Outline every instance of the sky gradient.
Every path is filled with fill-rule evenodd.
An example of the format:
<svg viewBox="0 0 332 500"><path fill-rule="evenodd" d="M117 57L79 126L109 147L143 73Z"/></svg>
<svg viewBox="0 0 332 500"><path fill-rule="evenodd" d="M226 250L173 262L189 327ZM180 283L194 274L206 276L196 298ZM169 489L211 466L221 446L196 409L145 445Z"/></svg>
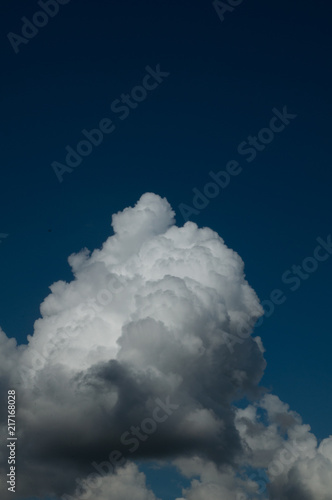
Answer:
<svg viewBox="0 0 332 500"><path fill-rule="evenodd" d="M67 257L84 249L98 250L113 233L112 215L134 206L144 193L153 193L167 199L175 214L176 225L181 227L187 220L216 232L244 261L244 276L267 311L253 335L263 339L265 366L259 386L268 388L308 423L319 442L331 434L332 401L330 395L332 372L330 365L331 338L330 291L332 260L328 251L331 231L330 117L331 113L330 24L324 5L305 3L298 5L283 1L260 2L244 0L221 14L220 2L187 1L59 2L45 25L32 32L23 25L42 9L38 2L20 0L1 5L2 60L1 127L2 142L0 251L1 267L1 327L7 336L24 345L34 332L34 322L41 317L40 307L54 282L74 280ZM144 471L156 495L163 500L173 500L181 495L178 473L160 472L168 479L156 481L156 473ZM8 33L31 36L20 43ZM270 492L271 500L279 499L278 492ZM136 482L136 469L128 472ZM182 487L188 487L190 481L182 479ZM91 146L80 143L90 139Z"/></svg>

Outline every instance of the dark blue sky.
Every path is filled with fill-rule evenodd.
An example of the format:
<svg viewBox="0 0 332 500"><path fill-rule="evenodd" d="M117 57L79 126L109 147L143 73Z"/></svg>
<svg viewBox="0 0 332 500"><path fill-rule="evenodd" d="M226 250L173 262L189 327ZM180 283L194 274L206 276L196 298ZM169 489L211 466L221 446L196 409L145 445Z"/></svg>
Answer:
<svg viewBox="0 0 332 500"><path fill-rule="evenodd" d="M27 43L21 43L16 54L6 35L10 32L21 34L24 16L31 20L38 7L37 1L20 1L2 3L0 20L2 38L1 147L1 233L9 235L0 239L2 311L0 325L8 335L24 343L39 315L39 306L54 281L72 279L67 257L85 246L91 250L100 246L110 233L111 214L135 203L144 192L151 191L166 197L176 211L178 225L185 223L178 206L182 203L192 206L194 188L202 191L209 179L209 172L223 170L229 160L237 160L243 170L199 213L189 217L199 225L212 227L243 258L249 282L263 301L276 288L281 289L287 298L256 332L263 338L268 363L263 383L301 414L319 438L331 435L332 401L330 397L332 374L330 361L332 321L330 311L332 257L318 264L318 268L293 293L281 277L287 270L313 255L317 236L325 239L332 232L330 118L331 114L330 23L327 3L245 0L221 21L211 1L189 0L175 1L77 2L71 0ZM73 148L84 138L81 131L95 129L103 118L112 119L115 129L70 173L65 173L60 184L51 165L55 161L64 163L67 144ZM269 125L275 108L281 111L285 105L296 117L250 162L237 151L239 144ZM158 66L169 75L121 121L121 114L111 110L112 103L141 83L149 68Z"/></svg>

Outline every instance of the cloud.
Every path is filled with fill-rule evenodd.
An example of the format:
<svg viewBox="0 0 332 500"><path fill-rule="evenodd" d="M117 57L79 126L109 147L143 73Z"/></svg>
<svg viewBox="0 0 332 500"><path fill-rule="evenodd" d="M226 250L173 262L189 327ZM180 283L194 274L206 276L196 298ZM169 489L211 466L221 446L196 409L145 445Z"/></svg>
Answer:
<svg viewBox="0 0 332 500"><path fill-rule="evenodd" d="M249 499L254 500L259 500L259 488L256 482L252 481L247 477L240 477L232 467L224 467L220 470L213 462L206 461L196 456L189 459L179 459L174 462L185 477L190 478L195 476L200 478L196 478L191 481L190 488L182 489L183 497L175 500L203 500L207 499L212 500L245 500Z"/></svg>
<svg viewBox="0 0 332 500"><path fill-rule="evenodd" d="M288 405L284 403L275 395L267 394L256 404L237 411L236 424L243 442L246 446L246 456L241 457L244 462L256 468L267 467L267 473L269 480L267 485L268 499L273 500L327 500L331 498L332 484L332 436L324 440L318 445L316 437L310 432L310 426L303 424L301 417L295 412L290 410Z"/></svg>
<svg viewBox="0 0 332 500"><path fill-rule="evenodd" d="M293 485L306 494L311 490L304 477L308 471L317 478L322 467L330 468L331 446L328 440L320 451L298 416L259 386L266 365L261 338L249 337L230 351L226 338L251 329L263 311L256 294L245 279L243 260L213 231L188 221L182 228L175 225L174 214L167 200L146 192L135 205L112 216L113 233L100 248L92 252L85 249L68 257L74 277L70 283L56 282L40 307L41 317L35 322L33 335L28 337L29 345L19 346L0 331L0 366L2 401L9 388L17 390L18 451L17 455L19 475L17 490L20 497L67 494L76 499L109 497L154 500L156 495L145 487L144 477L133 463L135 459L165 461L175 464L186 477L192 477L191 487L182 493L186 500L214 499L237 500L255 499L259 489L257 481L249 477L246 467L267 467L282 449L287 434L306 431L306 445L311 452L302 453L277 477L272 477L269 492L271 499L295 500ZM240 411L232 403L246 397L254 402ZM92 473L100 475L84 494L80 491ZM6 451L1 449L2 473L6 474ZM2 413L1 435L6 438L6 415ZM5 484L0 484L1 498L9 498ZM258 409L266 416L259 422ZM134 484L138 485L136 494L132 488Z"/></svg>
<svg viewBox="0 0 332 500"><path fill-rule="evenodd" d="M96 478L93 489L91 489L91 484L83 479L80 483L74 496L75 500L94 500L98 497L98 500L108 500L111 498L118 500L128 500L129 497L132 500L159 500L154 494L146 485L145 475L139 472L137 466L132 463L128 463L125 467L118 469L114 474L105 476L102 478Z"/></svg>

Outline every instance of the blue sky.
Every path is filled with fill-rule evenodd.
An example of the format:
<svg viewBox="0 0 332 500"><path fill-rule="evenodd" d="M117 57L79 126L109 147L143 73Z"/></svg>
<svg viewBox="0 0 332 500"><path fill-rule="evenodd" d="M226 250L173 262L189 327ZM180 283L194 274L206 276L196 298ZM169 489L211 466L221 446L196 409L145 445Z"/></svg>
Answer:
<svg viewBox="0 0 332 500"><path fill-rule="evenodd" d="M332 326L330 310L332 258L319 262L316 270L294 292L282 278L284 273L313 255L319 237L325 241L332 231L331 215L330 122L330 23L323 7L308 3L299 5L281 0L264 3L245 0L221 21L212 2L195 1L107 2L68 2L27 44L20 44L16 54L7 36L8 32L21 33L23 15L30 19L39 8L37 2L19 0L1 6L2 58L3 71L1 101L2 121L1 218L0 233L9 235L0 239L2 310L0 325L7 335L24 344L33 332L33 323L40 316L39 307L55 281L73 279L67 257L84 247L98 249L111 233L111 215L135 203L144 192L152 192L166 198L176 212L177 225L182 225L181 203L193 207L194 188L203 192L211 171L225 170L228 161L236 160L242 170L203 209L189 217L200 227L207 226L217 232L244 260L246 277L261 300L268 299L273 289L281 289L286 299L257 330L264 343L267 366L262 382L300 414L320 440L331 433L332 401L330 397L332 374L330 359ZM54 161L64 163L67 145L75 148L84 137L81 131L95 129L103 118L111 119L115 127L71 173L64 173L60 182L51 165ZM285 106L296 117L261 150L250 163L238 150L239 145L268 126L276 108L280 113ZM156 69L157 65L168 75L133 108L125 118L111 110L111 104L143 81L148 68Z"/></svg>

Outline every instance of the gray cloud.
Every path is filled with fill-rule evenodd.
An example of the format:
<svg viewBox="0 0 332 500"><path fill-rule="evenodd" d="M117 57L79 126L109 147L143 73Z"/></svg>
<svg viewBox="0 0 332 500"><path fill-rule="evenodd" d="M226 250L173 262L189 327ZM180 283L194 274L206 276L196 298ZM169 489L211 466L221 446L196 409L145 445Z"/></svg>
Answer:
<svg viewBox="0 0 332 500"><path fill-rule="evenodd" d="M51 293L41 305L41 318L37 321L28 346L19 346L0 332L1 350L0 359L1 397L5 398L8 388L15 388L17 396L19 496L73 495L78 500L85 498L131 497L140 500L155 500L155 494L148 489L133 460L144 459L172 462L187 477L199 477L183 495L186 500L215 499L221 491L225 500L244 500L257 497L258 485L243 472L246 466L266 468L274 460L284 443L285 435L304 428L299 418L273 396L266 396L259 384L266 366L261 339L250 337L230 351L224 337L251 327L263 312L256 295L245 279L243 261L214 231L189 222L182 227L175 226L173 212L167 201L148 192L135 205L112 217L113 233L100 249L91 253L85 249L69 258L75 277L71 283L57 282L51 286ZM277 477L271 476L270 499L294 500L298 491L307 492L303 476L305 470L314 469L318 458L331 469L329 442L325 443L326 457L318 450L316 441L311 463L302 462L303 452ZM88 477L100 463L104 463L104 473L87 487ZM254 402L242 411L232 404L245 396ZM115 468L110 468L110 453L117 451L123 460ZM259 422L256 413L258 405L268 416L265 422ZM2 474L7 469L5 452L1 450ZM136 498L132 494L132 485L137 481L140 486ZM10 497L3 483L0 487L2 498ZM2 437L6 437L6 421L2 414ZM306 441L312 444L312 439L306 430ZM323 495L314 499L325 500Z"/></svg>

